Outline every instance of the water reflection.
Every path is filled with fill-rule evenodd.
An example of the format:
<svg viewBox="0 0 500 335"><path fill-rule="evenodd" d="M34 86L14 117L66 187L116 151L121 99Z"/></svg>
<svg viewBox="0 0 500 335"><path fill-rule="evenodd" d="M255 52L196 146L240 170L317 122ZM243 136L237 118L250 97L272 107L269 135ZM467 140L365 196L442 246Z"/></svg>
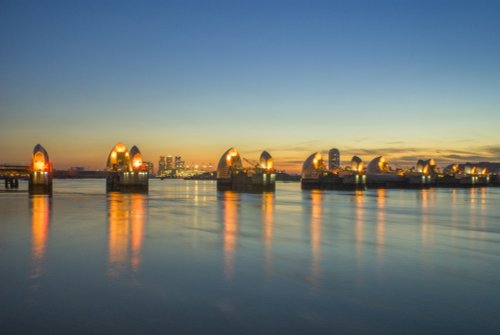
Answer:
<svg viewBox="0 0 500 335"><path fill-rule="evenodd" d="M458 221L458 217L457 213L459 208L457 198L457 189L452 187L450 196L451 202L451 216L450 220L451 222L451 235L454 243L456 238L457 228L456 228Z"/></svg>
<svg viewBox="0 0 500 335"><path fill-rule="evenodd" d="M31 203L32 223L32 248L33 270L32 277L37 277L41 275L43 271L43 267L46 251L49 232L51 213L51 198L43 195L35 195L30 198Z"/></svg>
<svg viewBox="0 0 500 335"><path fill-rule="evenodd" d="M421 217L421 241L424 246L433 240L434 230L434 225L430 223L429 199L431 190L426 189L422 189L419 193L422 212Z"/></svg>
<svg viewBox="0 0 500 335"><path fill-rule="evenodd" d="M478 243L483 244L484 242L486 223L486 193L487 191L485 187L479 188L471 188L468 190L467 199L469 204L469 228L468 230L471 241L478 241Z"/></svg>
<svg viewBox="0 0 500 335"><path fill-rule="evenodd" d="M225 278L229 281L233 280L234 272L234 258L237 244L238 230L238 214L240 194L230 191L225 191L221 193L223 213L223 245L225 265L225 271L224 269Z"/></svg>
<svg viewBox="0 0 500 335"><path fill-rule="evenodd" d="M321 254L321 245L323 218L323 201L324 195L322 191L314 190L311 193L311 220L310 225L311 247L312 260L311 265L311 280L313 284L318 284L321 272L320 260Z"/></svg>
<svg viewBox="0 0 500 335"><path fill-rule="evenodd" d="M144 238L144 228L147 217L146 205L147 200L145 194L125 194L114 192L108 194L108 225L109 229L108 242L109 255L108 256L109 263L108 274L111 276L118 276L122 273L127 270L129 265L132 272L136 272L140 266L142 258L141 252Z"/></svg>
<svg viewBox="0 0 500 335"><path fill-rule="evenodd" d="M382 258L384 249L385 237L385 221L386 199L386 189L377 189L377 213L376 218L377 216L376 225L376 250L378 258Z"/></svg>
<svg viewBox="0 0 500 335"><path fill-rule="evenodd" d="M438 323L443 333L495 333L498 282L500 189L448 189L367 191L363 193L331 191L318 192L302 191L296 183L281 183L275 197L262 194L236 194L216 192L214 182L199 183L198 209L193 209L194 183L178 180L167 181L151 180L149 202L142 196L115 194L101 198L103 180L60 180L50 208L50 199L31 199L7 192L0 192L0 252L2 320L11 320L3 333L58 333L78 322L82 333L95 328L112 329L117 333L158 333L172 328L177 333L193 333L212 330L235 334L248 324L261 333L327 333L332 330L356 333L434 333ZM33 259L44 259L43 275L31 280ZM88 252L93 257L91 261L81 258L86 246L102 246ZM126 269L119 277L108 277L115 265ZM271 273L264 268L265 249L269 250ZM451 239L450 212L457 235L455 242ZM422 231L432 243L421 244ZM474 227L471 217L475 212L477 221ZM382 247L383 257L377 256L377 249ZM145 237L154 232L154 242ZM185 193L185 184L191 185L189 193ZM468 203L471 196L478 201L474 204ZM428 235L431 224L435 234ZM199 227L193 217L199 216ZM97 305L102 312L94 314ZM207 193L208 201L200 198Z"/></svg>
<svg viewBox="0 0 500 335"><path fill-rule="evenodd" d="M269 192L262 195L262 211L264 227L263 241L264 247L265 256L264 260L265 264L264 264L266 272L270 272L271 268L272 253L271 249L272 241L274 218L274 193Z"/></svg>
<svg viewBox="0 0 500 335"><path fill-rule="evenodd" d="M363 234L364 224L364 212L363 195L363 191L356 191L354 198L355 202L355 242L357 258L359 259L362 254L363 238L364 238Z"/></svg>
<svg viewBox="0 0 500 335"><path fill-rule="evenodd" d="M487 200L486 201L487 195L487 188L482 186L479 190L480 200L480 205L481 203L480 210L480 225L482 229L483 234L482 235L484 236L485 229L487 228L487 219L486 221L487 215L487 208L486 204Z"/></svg>

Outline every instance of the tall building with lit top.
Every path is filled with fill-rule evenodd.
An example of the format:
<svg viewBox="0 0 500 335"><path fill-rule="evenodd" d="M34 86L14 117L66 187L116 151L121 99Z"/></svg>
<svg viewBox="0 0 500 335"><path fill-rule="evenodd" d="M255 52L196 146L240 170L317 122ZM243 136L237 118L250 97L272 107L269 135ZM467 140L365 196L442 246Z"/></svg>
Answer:
<svg viewBox="0 0 500 335"><path fill-rule="evenodd" d="M183 171L185 167L185 163L182 159L181 156L176 156L175 159L175 170L179 171Z"/></svg>
<svg viewBox="0 0 500 335"><path fill-rule="evenodd" d="M173 156L170 155L166 157L166 170L174 170L175 166L174 168L174 163Z"/></svg>
<svg viewBox="0 0 500 335"><path fill-rule="evenodd" d="M328 158L328 168L329 170L333 170L339 168L340 166L340 153L338 149L334 148L330 150L329 149Z"/></svg>
<svg viewBox="0 0 500 335"><path fill-rule="evenodd" d="M165 171L166 167L166 163L165 158L164 156L160 156L160 158L158 166L158 174L160 175Z"/></svg>

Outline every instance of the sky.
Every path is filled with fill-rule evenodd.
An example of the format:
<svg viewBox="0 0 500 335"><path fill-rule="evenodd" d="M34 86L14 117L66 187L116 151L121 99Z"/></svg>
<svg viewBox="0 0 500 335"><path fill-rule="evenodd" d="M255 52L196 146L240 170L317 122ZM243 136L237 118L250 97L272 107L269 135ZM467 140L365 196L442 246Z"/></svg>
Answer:
<svg viewBox="0 0 500 335"><path fill-rule="evenodd" d="M269 150L277 167L297 172L306 158L313 152L339 148L343 162L358 154L365 162L381 154L396 166L414 165L418 159L434 158L441 164L470 161L500 161L500 1L293 1L43 1L0 1L0 163L28 163L35 144L40 143L47 149L56 170L76 166L104 168L107 156L116 143L139 147L145 159L157 163L160 155L181 155L189 163L216 163L226 148L235 147L245 158L257 160L262 150Z"/></svg>

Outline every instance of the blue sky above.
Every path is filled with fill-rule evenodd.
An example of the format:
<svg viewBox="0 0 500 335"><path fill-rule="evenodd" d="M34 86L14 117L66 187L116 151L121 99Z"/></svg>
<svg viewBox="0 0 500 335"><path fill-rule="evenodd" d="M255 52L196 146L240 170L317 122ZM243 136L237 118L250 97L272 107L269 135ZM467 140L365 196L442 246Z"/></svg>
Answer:
<svg viewBox="0 0 500 335"><path fill-rule="evenodd" d="M26 161L34 144L40 142L47 147L56 167L79 166L102 167L110 149L120 140L129 146L137 143L148 160L157 161L159 154L182 154L189 162L215 162L225 149L234 145L244 154L258 156L257 150L270 149L278 162L292 169L311 152L337 147L347 155L364 153L366 161L380 152L402 164L422 155L463 159L499 160L500 134L497 129L500 120L500 1L102 1L0 1L0 141L1 161Z"/></svg>

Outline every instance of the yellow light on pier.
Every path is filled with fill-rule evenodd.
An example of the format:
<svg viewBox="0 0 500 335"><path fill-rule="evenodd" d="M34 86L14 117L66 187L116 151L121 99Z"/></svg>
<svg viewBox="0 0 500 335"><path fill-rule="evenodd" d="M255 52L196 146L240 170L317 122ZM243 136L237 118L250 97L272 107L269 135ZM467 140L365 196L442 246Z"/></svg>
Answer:
<svg viewBox="0 0 500 335"><path fill-rule="evenodd" d="M46 172L51 170L49 159L48 155L45 149L39 144L35 146L34 151L32 158L32 161L31 168L33 172Z"/></svg>
<svg viewBox="0 0 500 335"><path fill-rule="evenodd" d="M273 171L274 164L272 156L266 151L263 151L260 157L259 162L260 168L268 171L269 173L272 169Z"/></svg>

